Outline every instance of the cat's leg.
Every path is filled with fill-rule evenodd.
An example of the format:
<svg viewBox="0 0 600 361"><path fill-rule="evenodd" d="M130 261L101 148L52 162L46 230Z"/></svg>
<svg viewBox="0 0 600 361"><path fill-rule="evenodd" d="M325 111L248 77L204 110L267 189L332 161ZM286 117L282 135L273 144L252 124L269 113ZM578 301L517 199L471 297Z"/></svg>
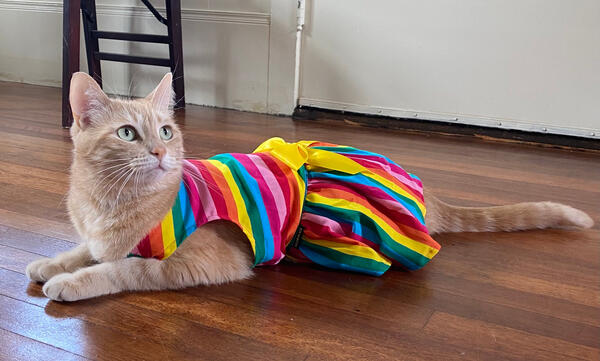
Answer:
<svg viewBox="0 0 600 361"><path fill-rule="evenodd" d="M45 282L57 274L74 272L76 270L94 263L92 256L86 243L83 243L70 250L59 254L53 258L43 258L32 262L26 267L26 276L33 281L40 282Z"/></svg>
<svg viewBox="0 0 600 361"><path fill-rule="evenodd" d="M199 285L217 284L239 280L249 277L252 273L252 258L245 249L228 242L217 248L212 240L203 240L201 246L187 241L170 257L164 260L148 259L133 257L111 262L102 263L70 273L60 274L49 280L43 287L43 291L46 296L56 301L72 301L127 291L175 289Z"/></svg>

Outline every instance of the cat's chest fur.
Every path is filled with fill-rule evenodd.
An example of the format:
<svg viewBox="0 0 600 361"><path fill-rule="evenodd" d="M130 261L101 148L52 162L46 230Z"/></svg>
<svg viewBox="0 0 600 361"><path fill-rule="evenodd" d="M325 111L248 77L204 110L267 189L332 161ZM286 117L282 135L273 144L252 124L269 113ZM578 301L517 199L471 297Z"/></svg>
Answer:
<svg viewBox="0 0 600 361"><path fill-rule="evenodd" d="M99 261L112 261L125 257L143 236L160 221L166 212L171 208L176 193L171 190L165 190L160 196L152 195L143 196L135 199L124 199L121 203L113 204L99 204L97 200L92 197L88 189L73 187L70 190L67 204L70 217L78 233L89 245L93 258Z"/></svg>

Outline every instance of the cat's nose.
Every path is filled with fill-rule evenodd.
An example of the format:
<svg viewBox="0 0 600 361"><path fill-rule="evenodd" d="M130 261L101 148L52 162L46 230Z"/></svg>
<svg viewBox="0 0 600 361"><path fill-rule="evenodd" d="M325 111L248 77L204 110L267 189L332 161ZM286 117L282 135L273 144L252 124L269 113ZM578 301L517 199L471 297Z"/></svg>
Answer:
<svg viewBox="0 0 600 361"><path fill-rule="evenodd" d="M160 162L164 156L166 152L166 148L161 146L155 146L151 151L152 155L153 155L159 159Z"/></svg>

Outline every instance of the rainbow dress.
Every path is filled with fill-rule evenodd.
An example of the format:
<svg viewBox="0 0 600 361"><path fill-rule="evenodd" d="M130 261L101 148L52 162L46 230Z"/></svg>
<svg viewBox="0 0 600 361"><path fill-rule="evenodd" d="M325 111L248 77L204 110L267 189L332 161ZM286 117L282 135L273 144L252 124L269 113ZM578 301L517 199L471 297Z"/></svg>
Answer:
<svg viewBox="0 0 600 361"><path fill-rule="evenodd" d="M181 184L172 209L131 251L130 256L163 259L169 257L186 238L199 227L213 220L228 220L238 225L248 238L255 256L255 265L273 265L285 257L300 262L312 262L330 268L359 272L374 275L381 275L393 264L412 270L420 269L439 251L440 245L429 236L425 223L425 207L421 181L384 156L350 147L312 141L287 143L280 138L272 138L263 143L251 154L220 154L206 160L184 160Z"/></svg>

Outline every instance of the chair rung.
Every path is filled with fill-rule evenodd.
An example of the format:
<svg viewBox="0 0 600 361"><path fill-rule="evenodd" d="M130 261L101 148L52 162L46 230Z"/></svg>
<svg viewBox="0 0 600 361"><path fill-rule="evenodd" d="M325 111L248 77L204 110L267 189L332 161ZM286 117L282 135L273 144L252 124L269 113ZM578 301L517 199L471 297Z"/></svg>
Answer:
<svg viewBox="0 0 600 361"><path fill-rule="evenodd" d="M170 59L148 57L136 56L119 54L111 53L95 52L94 55L97 58L101 60L130 63L142 64L159 66L170 67Z"/></svg>
<svg viewBox="0 0 600 361"><path fill-rule="evenodd" d="M165 35L143 34L134 33L118 32L113 32L92 30L92 36L99 39L109 39L129 41L157 43L169 44L169 37Z"/></svg>

